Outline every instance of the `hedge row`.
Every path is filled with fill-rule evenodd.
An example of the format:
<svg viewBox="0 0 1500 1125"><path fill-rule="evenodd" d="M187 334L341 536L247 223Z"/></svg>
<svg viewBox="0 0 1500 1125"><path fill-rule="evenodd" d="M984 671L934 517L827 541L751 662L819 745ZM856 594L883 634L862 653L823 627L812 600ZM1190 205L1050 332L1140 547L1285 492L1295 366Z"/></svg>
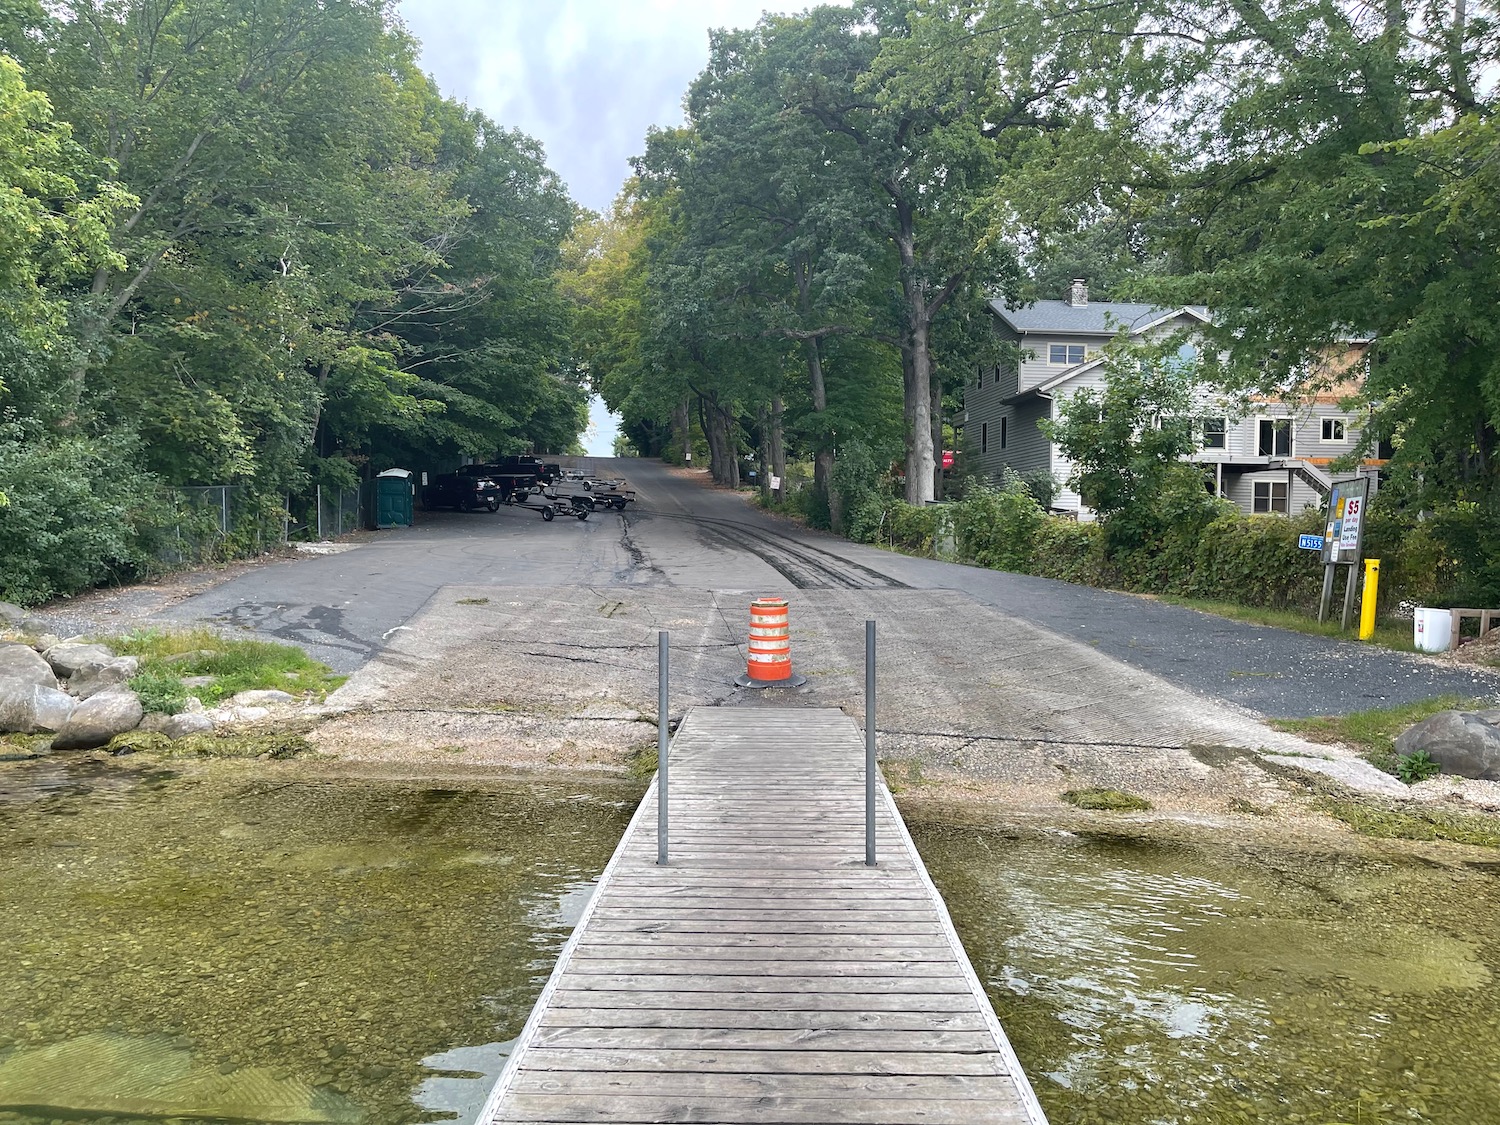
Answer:
<svg viewBox="0 0 1500 1125"><path fill-rule="evenodd" d="M1243 605L1316 612L1321 592L1322 569L1314 555L1296 546L1300 533L1322 531L1319 514L1248 516L1226 504L1208 523L1168 529L1148 545L1111 551L1103 525L1050 516L1022 489L978 488L958 503L918 508L898 500L886 500L879 519L863 519L855 537L918 556L936 557L1087 585L1221 601ZM1374 510L1366 530L1365 555L1382 559L1380 609L1388 612L1401 603L1441 604L1442 592L1453 587L1449 561L1425 524L1406 525Z"/></svg>

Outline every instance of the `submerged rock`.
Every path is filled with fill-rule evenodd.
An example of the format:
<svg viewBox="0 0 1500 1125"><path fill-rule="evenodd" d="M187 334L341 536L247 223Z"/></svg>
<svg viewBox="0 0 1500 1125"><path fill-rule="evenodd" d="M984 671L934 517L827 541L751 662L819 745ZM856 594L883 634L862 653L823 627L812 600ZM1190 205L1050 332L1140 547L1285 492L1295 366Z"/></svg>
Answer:
<svg viewBox="0 0 1500 1125"><path fill-rule="evenodd" d="M90 749L106 745L115 736L135 729L144 717L144 708L135 693L127 689L115 687L81 702L53 741L53 750Z"/></svg>
<svg viewBox="0 0 1500 1125"><path fill-rule="evenodd" d="M1442 773L1482 780L1500 780L1500 708L1476 712L1444 711L1431 716L1407 730L1395 740L1395 750L1402 758L1425 752L1442 767Z"/></svg>

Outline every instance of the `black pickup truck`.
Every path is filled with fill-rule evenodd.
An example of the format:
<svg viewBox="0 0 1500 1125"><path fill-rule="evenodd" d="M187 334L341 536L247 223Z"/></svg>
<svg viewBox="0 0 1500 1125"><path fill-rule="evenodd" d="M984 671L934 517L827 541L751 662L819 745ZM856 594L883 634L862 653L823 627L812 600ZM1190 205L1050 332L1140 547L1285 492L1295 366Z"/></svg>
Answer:
<svg viewBox="0 0 1500 1125"><path fill-rule="evenodd" d="M495 479L494 466L484 465L467 465L450 474L439 475L422 489L422 502L425 509L433 509L443 507L456 508L465 512L483 509L494 513L508 494L502 491L502 484Z"/></svg>

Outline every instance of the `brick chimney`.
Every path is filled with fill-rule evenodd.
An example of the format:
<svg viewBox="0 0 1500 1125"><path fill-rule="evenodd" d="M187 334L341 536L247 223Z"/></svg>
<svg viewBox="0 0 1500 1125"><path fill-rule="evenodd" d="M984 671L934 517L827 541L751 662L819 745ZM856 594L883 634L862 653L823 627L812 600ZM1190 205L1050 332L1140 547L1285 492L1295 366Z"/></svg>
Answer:
<svg viewBox="0 0 1500 1125"><path fill-rule="evenodd" d="M1074 278L1072 282L1068 298L1068 304L1073 307L1085 307L1088 303L1088 289L1084 278Z"/></svg>

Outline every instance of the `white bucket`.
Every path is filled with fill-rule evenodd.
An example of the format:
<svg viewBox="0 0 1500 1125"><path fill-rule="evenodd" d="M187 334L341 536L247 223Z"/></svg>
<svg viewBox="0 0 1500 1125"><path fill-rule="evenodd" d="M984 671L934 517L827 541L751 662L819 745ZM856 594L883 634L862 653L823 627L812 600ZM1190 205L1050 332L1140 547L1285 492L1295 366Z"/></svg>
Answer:
<svg viewBox="0 0 1500 1125"><path fill-rule="evenodd" d="M1450 646L1452 621L1450 612L1445 609L1419 608L1414 611L1414 643L1417 650L1432 653L1448 651Z"/></svg>

